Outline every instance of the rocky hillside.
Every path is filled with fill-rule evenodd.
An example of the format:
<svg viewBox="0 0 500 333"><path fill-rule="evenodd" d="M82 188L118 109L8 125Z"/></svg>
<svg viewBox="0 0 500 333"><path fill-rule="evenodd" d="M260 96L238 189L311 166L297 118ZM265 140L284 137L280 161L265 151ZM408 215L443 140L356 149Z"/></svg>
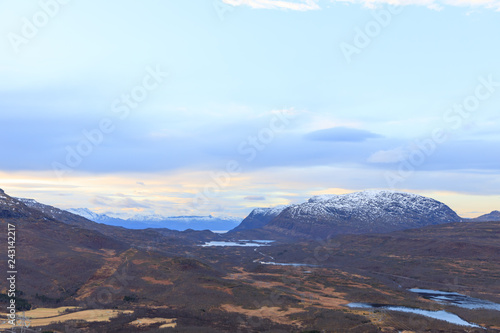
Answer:
<svg viewBox="0 0 500 333"><path fill-rule="evenodd" d="M10 218L27 218L36 217L38 214L23 203L8 195L0 188L0 218L4 219L5 218L9 219Z"/></svg>
<svg viewBox="0 0 500 333"><path fill-rule="evenodd" d="M462 220L454 211L444 204L433 199L414 194L390 191L366 191L342 195L313 197L307 202L302 204L289 206L265 226L264 230L272 231L296 237L325 237L338 234L380 233L452 222L458 222Z"/></svg>
<svg viewBox="0 0 500 333"><path fill-rule="evenodd" d="M80 227L91 230L103 231L100 225L80 216L52 206L40 203L33 199L21 198L15 198L16 201L22 203L28 207L54 219L67 224Z"/></svg>

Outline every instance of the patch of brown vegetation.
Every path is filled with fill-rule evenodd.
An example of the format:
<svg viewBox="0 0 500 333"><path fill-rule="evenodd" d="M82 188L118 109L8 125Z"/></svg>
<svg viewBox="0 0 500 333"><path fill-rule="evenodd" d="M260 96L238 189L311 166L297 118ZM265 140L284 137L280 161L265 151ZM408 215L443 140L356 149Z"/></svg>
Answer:
<svg viewBox="0 0 500 333"><path fill-rule="evenodd" d="M97 288L107 286L105 287L113 288L113 285L105 285L105 281L113 276L117 271L120 265L128 261L127 257L136 253L138 251L134 249L131 249L118 256L106 258L106 263L98 269L90 279L78 290L76 300L81 300L86 298L90 296Z"/></svg>
<svg viewBox="0 0 500 333"><path fill-rule="evenodd" d="M128 314L133 313L133 311L127 310L86 310L67 314L65 314L47 318L35 318L31 319L31 326L34 327L46 326L56 322L66 322L72 320L82 320L88 322L107 322L121 314ZM39 313L42 313L46 310L50 314L54 313L54 309L43 309L39 309ZM0 329L12 328L12 326L8 324L0 324ZM28 318L29 317L27 312L26 314Z"/></svg>
<svg viewBox="0 0 500 333"><path fill-rule="evenodd" d="M293 289L292 295L301 297L302 304L320 306L329 309L344 309L345 304L350 303L345 299L346 294L337 292L334 288L328 287L329 288L317 283L304 283L296 286L285 283L286 282L254 280L252 274L246 272L242 269L237 269L241 272L230 274L227 278L237 279L258 288L275 288L280 287L284 289ZM261 273L259 277L280 277L284 274L269 273L265 274ZM307 290L298 290L291 287L303 287L303 289L307 288ZM358 284L366 288L370 288L371 286L362 284Z"/></svg>
<svg viewBox="0 0 500 333"><path fill-rule="evenodd" d="M333 309L344 309L346 304L350 302L345 299L347 295L344 293L338 293L335 289L330 287L326 288L320 285L320 290L314 290L304 291L300 292L302 304L307 305L313 305L318 306L319 304L322 308Z"/></svg>
<svg viewBox="0 0 500 333"><path fill-rule="evenodd" d="M128 324L131 325L138 327L142 327L149 326L156 324L163 324L158 328L174 328L178 325L175 323L176 319L177 318L169 318L171 319L163 318L140 318Z"/></svg>
<svg viewBox="0 0 500 333"><path fill-rule="evenodd" d="M150 283L155 284L168 286L169 285L173 285L173 282L169 280L158 280L152 277L142 277L142 281L143 280Z"/></svg>
<svg viewBox="0 0 500 333"><path fill-rule="evenodd" d="M258 309L244 309L243 307L230 304L224 304L220 307L225 311L230 312L234 312L243 314L247 316L252 316L261 318L268 319L276 323L283 324L294 325L300 326L300 322L290 320L289 315L301 312L304 312L304 310L300 308L289 308L285 310L279 307L269 307L265 306Z"/></svg>
<svg viewBox="0 0 500 333"><path fill-rule="evenodd" d="M148 260L143 260L135 259L137 260L132 260L132 263L135 265L139 265L149 262Z"/></svg>
<svg viewBox="0 0 500 333"><path fill-rule="evenodd" d="M40 308L24 312L25 316L32 319L47 318L59 316L65 311L68 310L74 310L79 308L77 307L61 307L57 308ZM0 313L1 318L2 317L7 317L7 313Z"/></svg>
<svg viewBox="0 0 500 333"><path fill-rule="evenodd" d="M70 247L73 251L83 253L89 253L107 257L115 257L116 255L116 251L111 249L104 249L96 250L92 250L88 248L76 247Z"/></svg>
<svg viewBox="0 0 500 333"><path fill-rule="evenodd" d="M230 295L234 295L232 289L227 287L222 287L210 285L204 285L203 288L208 289L220 291Z"/></svg>

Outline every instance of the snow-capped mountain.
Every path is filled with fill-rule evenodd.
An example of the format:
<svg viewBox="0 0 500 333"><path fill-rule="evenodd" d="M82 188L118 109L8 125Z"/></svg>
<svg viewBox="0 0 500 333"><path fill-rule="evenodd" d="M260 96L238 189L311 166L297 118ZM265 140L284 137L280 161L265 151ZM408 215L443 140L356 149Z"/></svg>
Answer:
<svg viewBox="0 0 500 333"><path fill-rule="evenodd" d="M132 223L140 223L149 225L149 227L162 228L166 228L174 230L180 230L182 231L188 229L201 230L225 231L230 230L239 224L242 219L238 218L225 216L221 217L215 217L211 215L205 216L171 216L167 217L154 214L156 215L136 216L128 219L127 222Z"/></svg>
<svg viewBox="0 0 500 333"><path fill-rule="evenodd" d="M283 210L290 206L282 205L269 208L257 208L252 211L238 226L230 231L234 232L253 229L261 228L268 224L272 220L278 216Z"/></svg>
<svg viewBox="0 0 500 333"><path fill-rule="evenodd" d="M217 220L233 222L240 222L242 218L237 218L230 216L219 216L215 217L211 215L205 216L163 216L158 214L144 215L137 215L127 219L127 221L133 221L151 223L159 222L168 221L190 222L194 220L199 221L212 221Z"/></svg>
<svg viewBox="0 0 500 333"><path fill-rule="evenodd" d="M143 222L148 223L160 222L165 220L167 218L163 216L157 214L143 215L142 215L137 214L132 217L127 219L127 221Z"/></svg>
<svg viewBox="0 0 500 333"><path fill-rule="evenodd" d="M131 229L162 228L183 231L189 229L202 230L226 231L235 227L241 222L241 218L226 216L219 217L207 216L172 216L168 217L156 214L144 215L136 215L127 219L114 218L104 214L98 214L86 208L79 208L77 209L68 209L69 212L82 216L92 221L116 226L120 226Z"/></svg>
<svg viewBox="0 0 500 333"><path fill-rule="evenodd" d="M85 208L73 208L66 210L69 212L83 217L88 219L89 220L100 223L106 223L106 221L111 221L116 219L105 214L99 214L94 212L89 209Z"/></svg>
<svg viewBox="0 0 500 333"><path fill-rule="evenodd" d="M267 224L264 229L290 235L303 236L316 236L325 237L329 235L351 233L376 233L420 227L444 223L457 222L463 221L454 211L444 204L433 199L414 194L391 191L364 191L349 194L326 196L317 196L302 204L289 206Z"/></svg>

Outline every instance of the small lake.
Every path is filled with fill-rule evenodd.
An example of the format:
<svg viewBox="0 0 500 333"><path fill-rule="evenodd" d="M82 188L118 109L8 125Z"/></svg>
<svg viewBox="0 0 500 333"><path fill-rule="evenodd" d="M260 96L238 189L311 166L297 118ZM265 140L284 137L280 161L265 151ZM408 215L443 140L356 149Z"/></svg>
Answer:
<svg viewBox="0 0 500 333"><path fill-rule="evenodd" d="M275 242L274 240L239 240L239 242L251 242L262 243L267 244Z"/></svg>
<svg viewBox="0 0 500 333"><path fill-rule="evenodd" d="M353 308L359 308L380 309L392 311L397 311L401 312L412 313L448 322L453 324L470 327L481 327L481 326L468 322L462 319L458 316L454 314L442 310L440 311L432 311L419 309L415 308L411 308L399 306L364 303L351 303L346 306Z"/></svg>
<svg viewBox="0 0 500 333"><path fill-rule="evenodd" d="M469 309L487 309L500 311L500 304L489 301L471 297L461 294L453 292L446 292L433 290L423 289L413 288L415 289L409 289L409 291L419 294L423 298L435 301L442 304L451 305Z"/></svg>
<svg viewBox="0 0 500 333"><path fill-rule="evenodd" d="M207 242L204 244L199 246L206 247L227 247L231 246L236 247L255 247L268 246L275 240L241 240L237 241L213 241Z"/></svg>
<svg viewBox="0 0 500 333"><path fill-rule="evenodd" d="M260 264L265 265L271 265L284 266L303 267L321 267L320 265L316 265L297 263L285 263L267 262L259 261Z"/></svg>

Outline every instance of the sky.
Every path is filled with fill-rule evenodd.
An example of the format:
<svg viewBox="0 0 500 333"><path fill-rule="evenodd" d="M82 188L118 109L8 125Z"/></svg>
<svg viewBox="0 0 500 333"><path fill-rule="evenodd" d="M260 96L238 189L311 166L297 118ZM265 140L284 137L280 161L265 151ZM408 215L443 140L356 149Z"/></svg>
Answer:
<svg viewBox="0 0 500 333"><path fill-rule="evenodd" d="M189 0L98 1L54 0L25 1L0 1L0 187L12 196L32 198L63 209L86 207L98 212L126 218L135 214L245 216L254 208L299 203L316 194L343 194L372 188L413 192L440 200L466 218L500 210L500 43L500 1L480 0L340 0Z"/></svg>

